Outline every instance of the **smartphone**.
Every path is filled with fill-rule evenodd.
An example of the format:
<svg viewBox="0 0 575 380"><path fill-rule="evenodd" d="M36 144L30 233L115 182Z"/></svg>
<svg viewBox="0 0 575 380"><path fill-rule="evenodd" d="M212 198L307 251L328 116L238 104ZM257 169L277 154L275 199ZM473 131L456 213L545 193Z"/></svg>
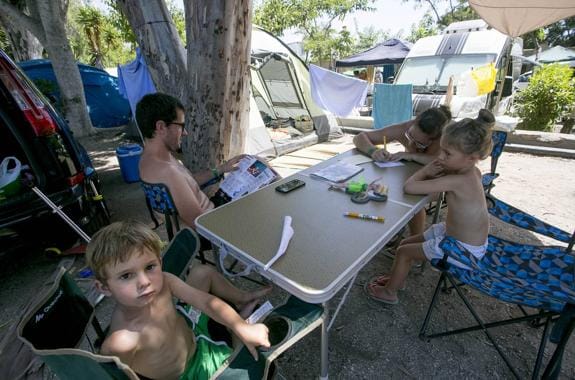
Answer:
<svg viewBox="0 0 575 380"><path fill-rule="evenodd" d="M305 182L301 180L297 179L293 179L276 187L275 190L281 193L287 193L291 191L304 186Z"/></svg>

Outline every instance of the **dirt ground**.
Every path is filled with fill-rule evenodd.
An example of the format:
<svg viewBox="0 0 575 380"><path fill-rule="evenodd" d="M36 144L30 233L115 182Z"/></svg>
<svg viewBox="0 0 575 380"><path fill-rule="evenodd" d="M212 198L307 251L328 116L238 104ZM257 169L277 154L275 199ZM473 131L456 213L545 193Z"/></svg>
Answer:
<svg viewBox="0 0 575 380"><path fill-rule="evenodd" d="M439 274L427 266L425 271L414 270L410 277L406 290L400 294L400 305L386 307L364 297L362 286L373 275L389 271L392 261L380 253L361 271L330 333L330 374L332 378L363 378L367 379L408 378L512 378L511 373L482 332L477 332L425 341L417 337ZM494 195L567 231L575 229L575 160L505 152L501 157L498 168L500 176L493 191ZM31 297L39 291L44 280L54 272L60 260L47 257L38 251L32 250L0 259L0 335L17 319L23 307ZM137 183L127 184L122 181L114 150L123 140L119 130L107 130L83 141L93 160L103 183L105 195L114 220L134 218L151 224L145 205L143 193ZM503 349L517 367L521 377L526 379L530 374L542 330L523 324L494 329L493 333L503 345ZM306 337L277 360L280 372L286 379L310 379L319 375L319 329ZM434 316L431 325L433 329L454 328L473 321L456 294L441 296L440 309ZM510 305L501 303L466 289L480 314L490 320L519 315L519 309ZM561 378L570 379L575 378L575 339L571 339L564 357ZM492 233L535 243L544 239L530 234L517 235L516 231L499 223L493 223ZM110 303L104 300L98 313L105 321L110 309ZM278 170L286 174L294 171L284 160L278 160ZM281 289L275 289L271 298L274 304L287 296ZM67 263L77 268L83 265L82 257L67 257ZM344 292L340 292L331 303L332 312ZM550 345L545 354L545 360L549 359L555 345ZM487 170L489 162L482 162L482 169ZM158 232L165 238L164 230L161 226ZM251 286L242 282L240 286Z"/></svg>

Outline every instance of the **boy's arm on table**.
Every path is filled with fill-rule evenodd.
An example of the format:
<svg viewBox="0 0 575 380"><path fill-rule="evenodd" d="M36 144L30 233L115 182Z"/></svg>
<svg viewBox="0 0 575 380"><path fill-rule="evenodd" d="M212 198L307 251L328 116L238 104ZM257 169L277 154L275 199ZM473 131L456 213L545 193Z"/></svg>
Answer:
<svg viewBox="0 0 575 380"><path fill-rule="evenodd" d="M257 359L257 354L256 347L260 346L269 347L268 328L264 325L260 323L251 325L241 318L235 310L222 300L212 295L192 287L177 277L168 273L164 274L173 296L189 304L205 313L211 318L229 328L243 342L255 359Z"/></svg>
<svg viewBox="0 0 575 380"><path fill-rule="evenodd" d="M460 185L461 175L444 175L442 167L436 159L412 175L404 184L404 192L410 194L426 194L437 193L456 190L455 189Z"/></svg>

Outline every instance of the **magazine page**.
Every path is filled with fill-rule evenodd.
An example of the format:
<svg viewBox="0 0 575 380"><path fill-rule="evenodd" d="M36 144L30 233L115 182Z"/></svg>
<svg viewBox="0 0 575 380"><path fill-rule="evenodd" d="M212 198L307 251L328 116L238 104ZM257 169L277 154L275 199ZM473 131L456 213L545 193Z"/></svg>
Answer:
<svg viewBox="0 0 575 380"><path fill-rule="evenodd" d="M349 164L345 162L338 162L310 174L310 177L318 179L325 180L332 182L342 182L352 177L357 174L363 170L363 168L355 165Z"/></svg>
<svg viewBox="0 0 575 380"><path fill-rule="evenodd" d="M220 185L220 189L223 191L233 200L237 199L246 194L250 193L271 182L276 178L276 174L263 162L252 156L248 156L238 162L238 169L227 174L225 178Z"/></svg>

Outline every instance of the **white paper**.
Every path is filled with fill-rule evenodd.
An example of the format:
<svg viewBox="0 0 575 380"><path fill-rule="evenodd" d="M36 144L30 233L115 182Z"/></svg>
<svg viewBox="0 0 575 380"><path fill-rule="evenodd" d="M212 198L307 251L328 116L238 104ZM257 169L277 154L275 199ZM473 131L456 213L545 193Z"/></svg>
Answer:
<svg viewBox="0 0 575 380"><path fill-rule="evenodd" d="M355 155L347 157L346 157L339 161L354 165L359 165L365 163L371 162L374 160L369 157L364 155Z"/></svg>
<svg viewBox="0 0 575 380"><path fill-rule="evenodd" d="M403 163L399 161L394 161L378 162L374 161L374 164L381 168L389 168L393 167L404 166L404 163Z"/></svg>
<svg viewBox="0 0 575 380"><path fill-rule="evenodd" d="M310 174L310 177L315 179L326 180L332 182L342 182L347 180L361 172L363 168L356 165L349 164L345 162L341 161L316 171Z"/></svg>
<svg viewBox="0 0 575 380"><path fill-rule="evenodd" d="M273 181L276 177L275 173L264 163L255 157L248 156L238 162L238 169L229 173L221 183L219 188L223 191L233 200L237 199L244 195L248 194Z"/></svg>
<svg viewBox="0 0 575 380"><path fill-rule="evenodd" d="M252 324L256 323L261 320L271 311L273 310L273 305L268 301L266 301L266 302L253 312L246 320L247 324Z"/></svg>
<svg viewBox="0 0 575 380"><path fill-rule="evenodd" d="M290 241L294 234L294 231L291 225L292 220L291 216L284 216L284 222L280 244L278 248L277 252L264 267L264 270L268 270L286 251Z"/></svg>

